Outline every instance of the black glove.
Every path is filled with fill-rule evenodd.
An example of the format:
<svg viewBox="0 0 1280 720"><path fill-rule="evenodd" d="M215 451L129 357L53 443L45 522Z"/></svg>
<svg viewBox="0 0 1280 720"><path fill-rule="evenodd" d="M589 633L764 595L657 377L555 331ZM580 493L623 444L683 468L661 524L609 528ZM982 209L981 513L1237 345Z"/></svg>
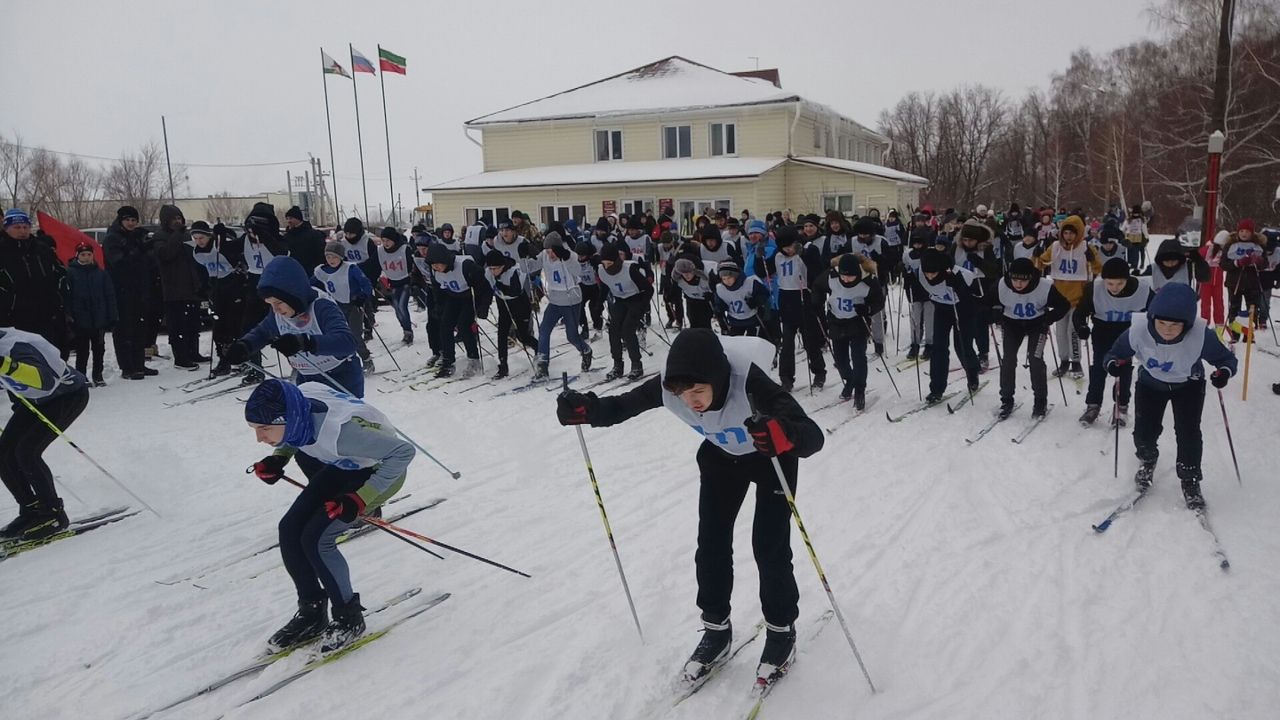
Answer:
<svg viewBox="0 0 1280 720"><path fill-rule="evenodd" d="M989 308L988 315L989 323L994 324L1002 322L1005 318L1004 312L1002 307L993 307Z"/></svg>
<svg viewBox="0 0 1280 720"><path fill-rule="evenodd" d="M557 398L557 418L561 425L573 425L590 424L598 404L598 398L595 393L582 393L570 390L565 390Z"/></svg>
<svg viewBox="0 0 1280 720"><path fill-rule="evenodd" d="M1209 380L1214 387L1218 389L1222 389L1227 385L1229 380L1232 375L1231 371L1227 368L1223 367L1219 367L1209 376Z"/></svg>
<svg viewBox="0 0 1280 720"><path fill-rule="evenodd" d="M274 454L265 457L253 465L253 471L256 476L265 483L269 485L275 484L283 475L283 471L289 460L287 456Z"/></svg>
<svg viewBox="0 0 1280 720"><path fill-rule="evenodd" d="M1106 368L1108 374L1114 377L1120 377L1125 370L1132 366L1129 359L1124 359L1116 358L1107 363Z"/></svg>
<svg viewBox="0 0 1280 720"><path fill-rule="evenodd" d="M300 352L309 352L314 350L314 339L309 335L290 333L281 335L271 343L271 347L287 357L290 357Z"/></svg>
<svg viewBox="0 0 1280 720"><path fill-rule="evenodd" d="M794 444L787 436L785 429L779 419L768 416L761 416L757 418L749 418L744 424L754 443L756 450L762 454L770 457L782 454L794 448Z"/></svg>
<svg viewBox="0 0 1280 720"><path fill-rule="evenodd" d="M238 340L228 345L224 351L222 359L231 365L239 365L244 363L249 360L251 354L251 350L248 344L240 340Z"/></svg>
<svg viewBox="0 0 1280 720"><path fill-rule="evenodd" d="M1088 340L1090 336L1091 332L1090 328L1086 325L1080 325L1075 328L1077 337L1081 340Z"/></svg>

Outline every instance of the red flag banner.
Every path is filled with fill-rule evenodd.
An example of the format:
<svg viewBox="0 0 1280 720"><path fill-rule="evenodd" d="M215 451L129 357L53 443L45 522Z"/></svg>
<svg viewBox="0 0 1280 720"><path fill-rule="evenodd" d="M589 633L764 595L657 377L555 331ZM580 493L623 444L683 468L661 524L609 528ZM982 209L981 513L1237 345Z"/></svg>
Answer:
<svg viewBox="0 0 1280 720"><path fill-rule="evenodd" d="M41 211L37 211L37 219L41 230L55 239L55 251L60 260L66 263L76 256L76 247L83 243L87 243L94 247L95 258L99 267L105 267L103 254L101 246L91 237L78 229L64 223Z"/></svg>

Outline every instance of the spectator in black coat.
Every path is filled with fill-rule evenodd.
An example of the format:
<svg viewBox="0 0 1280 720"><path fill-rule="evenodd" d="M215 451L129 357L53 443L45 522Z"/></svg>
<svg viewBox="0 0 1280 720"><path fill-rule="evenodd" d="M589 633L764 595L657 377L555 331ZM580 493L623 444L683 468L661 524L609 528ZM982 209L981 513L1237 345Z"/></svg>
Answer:
<svg viewBox="0 0 1280 720"><path fill-rule="evenodd" d="M148 232L139 225L139 212L132 206L122 206L117 212L117 218L111 225L103 242L104 259L115 290L118 321L112 333L117 362L125 379L138 379L158 373L144 365L149 323L157 313L151 289L158 279L158 266L149 251Z"/></svg>
<svg viewBox="0 0 1280 720"><path fill-rule="evenodd" d="M23 210L11 209L4 214L3 226L0 230L0 326L11 327L39 334L52 343L65 351L69 344L65 316L65 268L51 247L33 236L30 218Z"/></svg>
<svg viewBox="0 0 1280 720"><path fill-rule="evenodd" d="M318 265L324 264L324 249L326 242L326 235L315 228L303 218L301 209L295 205L286 212L284 238L287 245L289 255L299 262L310 277Z"/></svg>
<svg viewBox="0 0 1280 720"><path fill-rule="evenodd" d="M188 243L185 218L177 206L165 205L159 210L160 228L154 234L154 252L158 263L164 303L166 324L175 366L189 370L197 370L200 361L209 359L200 356L198 351L200 294L204 283L203 271L195 261L192 248Z"/></svg>

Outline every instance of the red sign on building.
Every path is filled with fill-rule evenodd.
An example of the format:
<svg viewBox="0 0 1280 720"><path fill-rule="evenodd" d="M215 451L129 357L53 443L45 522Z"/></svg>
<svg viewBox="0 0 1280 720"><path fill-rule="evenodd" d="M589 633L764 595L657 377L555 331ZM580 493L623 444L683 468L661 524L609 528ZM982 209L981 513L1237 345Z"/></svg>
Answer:
<svg viewBox="0 0 1280 720"><path fill-rule="evenodd" d="M616 214L617 208L617 202L613 200L604 200L602 203L602 214L606 216Z"/></svg>
<svg viewBox="0 0 1280 720"><path fill-rule="evenodd" d="M674 203L673 199L667 198L669 199L659 199L658 204L659 212L661 213L672 209Z"/></svg>

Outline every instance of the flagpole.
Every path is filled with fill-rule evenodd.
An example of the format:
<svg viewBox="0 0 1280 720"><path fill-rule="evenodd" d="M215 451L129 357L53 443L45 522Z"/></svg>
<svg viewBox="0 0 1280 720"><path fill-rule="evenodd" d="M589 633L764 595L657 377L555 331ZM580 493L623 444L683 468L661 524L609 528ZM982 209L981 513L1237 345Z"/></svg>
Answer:
<svg viewBox="0 0 1280 720"><path fill-rule="evenodd" d="M331 173L334 179L333 186L334 212L335 226L341 226L342 222L339 216L339 208L336 181L332 135L329 100L327 89L327 69L324 64L324 51L321 47L322 61L322 83L324 87L324 94L326 113L326 121L331 162ZM352 80L354 84L354 78Z"/></svg>
<svg viewBox="0 0 1280 720"><path fill-rule="evenodd" d="M395 225L397 216L392 166L391 153L389 142L389 129L388 116L385 98L385 71L380 67L379 77L381 89L383 110L384 114L384 128L387 151L387 155L389 176L389 181L392 215L392 224ZM380 65L381 61L382 50L380 44L377 47Z"/></svg>
<svg viewBox="0 0 1280 720"><path fill-rule="evenodd" d="M352 69L352 78L353 96L355 104L355 114L357 125L357 131L358 147L360 158L361 179L364 207L364 220L368 222L369 218L367 191L367 185L365 175L361 128L358 104L357 77L358 73L355 68L353 44L349 43L349 52Z"/></svg>

